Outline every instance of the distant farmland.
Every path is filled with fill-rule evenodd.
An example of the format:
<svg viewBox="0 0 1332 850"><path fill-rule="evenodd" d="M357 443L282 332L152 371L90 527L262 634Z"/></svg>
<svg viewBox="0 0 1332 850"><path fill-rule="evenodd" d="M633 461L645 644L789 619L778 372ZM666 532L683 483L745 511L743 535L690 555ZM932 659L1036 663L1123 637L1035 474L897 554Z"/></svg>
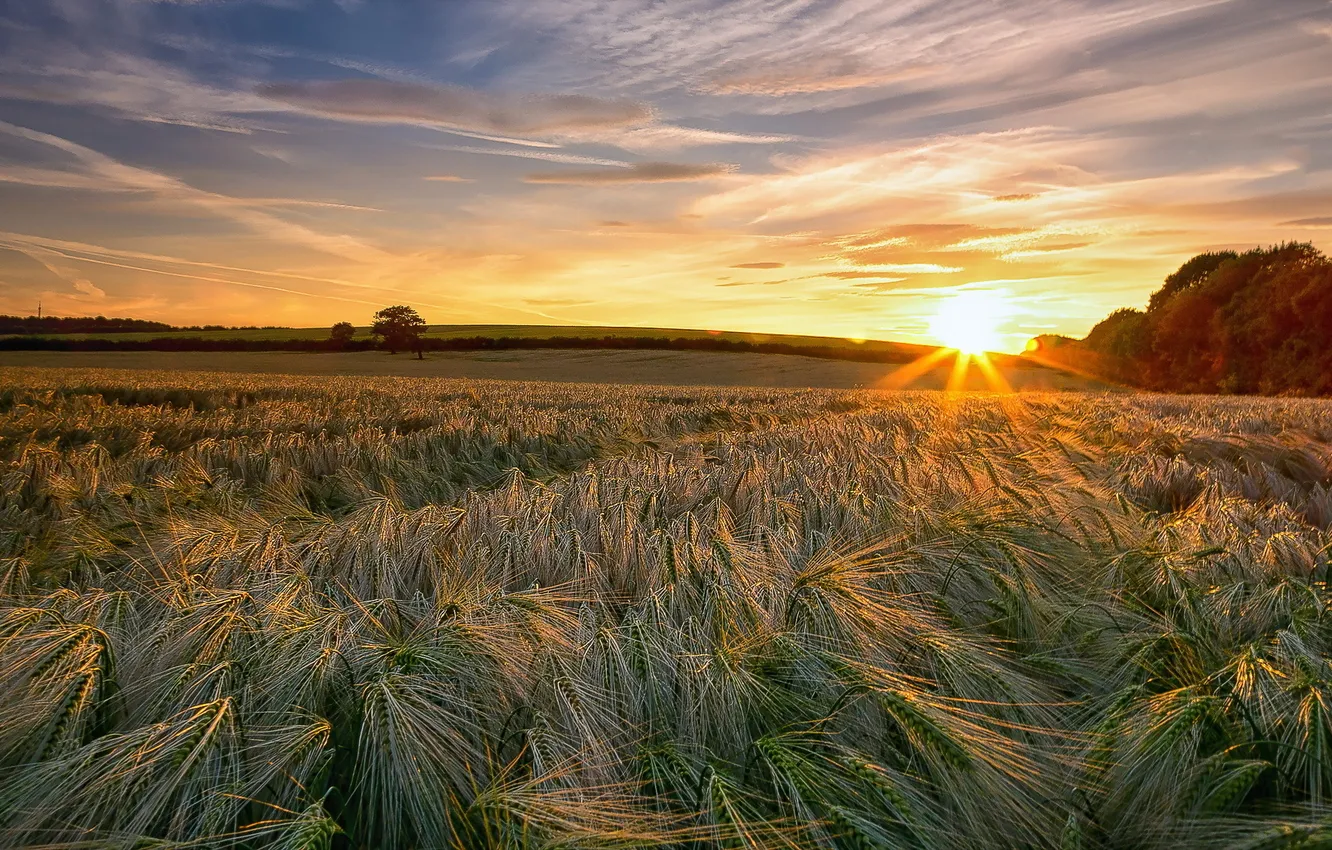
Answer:
<svg viewBox="0 0 1332 850"><path fill-rule="evenodd" d="M658 385L913 389L945 389L953 372L951 356L906 381L899 378L906 364L776 354L665 350L532 350L521 349L432 352L422 361L408 354L393 355L379 350L352 352L256 351L0 351L0 365L128 370L159 370L324 376L430 377ZM1118 388L1080 375L1033 365L1025 369L1000 368L1009 386L1016 391L1102 391ZM957 388L971 390L991 389L980 370L973 367Z"/></svg>

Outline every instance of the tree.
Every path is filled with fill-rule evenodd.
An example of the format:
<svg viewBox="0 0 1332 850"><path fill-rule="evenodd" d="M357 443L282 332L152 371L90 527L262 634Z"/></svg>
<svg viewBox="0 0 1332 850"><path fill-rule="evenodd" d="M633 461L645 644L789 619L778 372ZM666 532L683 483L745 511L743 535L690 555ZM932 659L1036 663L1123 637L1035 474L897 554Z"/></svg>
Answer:
<svg viewBox="0 0 1332 850"><path fill-rule="evenodd" d="M1148 348L1146 328L1146 314L1139 310L1128 308L1122 308L1113 312L1094 327L1088 334L1084 341L1089 348L1117 358L1133 359L1142 355Z"/></svg>
<svg viewBox="0 0 1332 850"><path fill-rule="evenodd" d="M1190 259L1177 270L1166 278L1163 286L1150 297L1149 312L1160 308L1177 293L1194 286L1204 281L1223 264L1229 261L1238 259L1238 254L1233 251L1220 251L1200 254Z"/></svg>
<svg viewBox="0 0 1332 850"><path fill-rule="evenodd" d="M345 348L354 336L356 331L354 326L349 322L344 322L335 323L330 330L330 340L340 348Z"/></svg>
<svg viewBox="0 0 1332 850"><path fill-rule="evenodd" d="M415 351L419 359L423 359L421 336L428 326L412 307L401 305L386 307L375 314L371 330L374 335L382 337L384 345L394 354L400 349L410 349Z"/></svg>
<svg viewBox="0 0 1332 850"><path fill-rule="evenodd" d="M1230 251L1200 254L1182 265L1151 298L1147 312L1120 309L1098 324L1076 348L1104 357L1127 382L1153 389L1180 392L1253 392L1310 395L1332 394L1332 269L1332 262L1309 243L1285 243L1238 253Z"/></svg>

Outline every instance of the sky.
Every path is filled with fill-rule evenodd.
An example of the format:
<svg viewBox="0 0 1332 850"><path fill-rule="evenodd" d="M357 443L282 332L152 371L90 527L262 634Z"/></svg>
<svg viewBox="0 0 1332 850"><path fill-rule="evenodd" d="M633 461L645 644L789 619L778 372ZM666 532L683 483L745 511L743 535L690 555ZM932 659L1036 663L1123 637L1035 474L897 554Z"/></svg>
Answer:
<svg viewBox="0 0 1332 850"><path fill-rule="evenodd" d="M1332 2L1320 0L324 0L0 0L0 313L128 316L185 324L320 326L343 320L365 325L380 306L409 303L430 322L688 327L932 342L931 319L950 299L981 291L1007 351L1039 333L1082 334L1114 308L1143 305L1165 275L1200 251L1304 241L1332 248Z"/></svg>

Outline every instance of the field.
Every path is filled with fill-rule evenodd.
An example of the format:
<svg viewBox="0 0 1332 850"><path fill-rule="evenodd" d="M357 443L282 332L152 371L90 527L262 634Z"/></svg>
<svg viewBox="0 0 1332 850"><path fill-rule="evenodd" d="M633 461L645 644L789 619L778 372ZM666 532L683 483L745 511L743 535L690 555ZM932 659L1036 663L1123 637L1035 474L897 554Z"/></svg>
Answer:
<svg viewBox="0 0 1332 850"><path fill-rule="evenodd" d="M512 350L489 352L432 352L424 360L378 351L335 353L278 352L76 352L0 351L0 366L24 366L189 371L226 371L275 374L428 377L675 385L868 388L890 383L902 367L898 364L868 363L776 354L641 350ZM1110 390L1110 385L1030 363L1026 368L999 368L1011 388L1019 390ZM952 367L951 358L910 382L917 389L942 389L947 385ZM971 368L964 389L984 389L988 386L980 370Z"/></svg>
<svg viewBox="0 0 1332 850"><path fill-rule="evenodd" d="M1313 848L1332 844L1332 617L1328 617L1332 500L1332 401L1099 394L965 394L597 385L410 378L307 377L0 368L0 845L8 847L475 848L781 847L868 848Z"/></svg>

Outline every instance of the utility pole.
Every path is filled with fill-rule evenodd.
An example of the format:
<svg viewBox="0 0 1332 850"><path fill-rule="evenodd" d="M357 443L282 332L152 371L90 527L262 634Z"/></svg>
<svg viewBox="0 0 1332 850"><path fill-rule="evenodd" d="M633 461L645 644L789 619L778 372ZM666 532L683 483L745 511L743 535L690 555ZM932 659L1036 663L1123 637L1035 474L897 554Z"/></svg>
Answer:
<svg viewBox="0 0 1332 850"><path fill-rule="evenodd" d="M39 302L37 314L37 317L40 321L42 314L42 303L39 298Z"/></svg>

